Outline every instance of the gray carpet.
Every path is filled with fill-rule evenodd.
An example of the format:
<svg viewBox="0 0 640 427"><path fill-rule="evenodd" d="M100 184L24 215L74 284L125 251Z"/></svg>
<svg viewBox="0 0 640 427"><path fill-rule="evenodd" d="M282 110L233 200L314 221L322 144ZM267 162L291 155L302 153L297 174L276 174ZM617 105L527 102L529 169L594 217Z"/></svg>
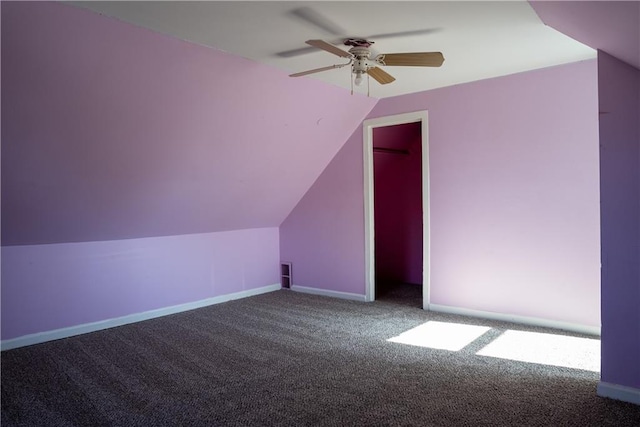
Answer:
<svg viewBox="0 0 640 427"><path fill-rule="evenodd" d="M378 281L376 278L376 300L379 301L418 308L422 308L423 304L422 284L414 284L389 281L391 282Z"/></svg>
<svg viewBox="0 0 640 427"><path fill-rule="evenodd" d="M595 396L598 373L476 356L475 352L504 329L543 330L502 323L429 313L416 308L386 302L364 303L301 294L285 290L125 326L1 353L1 421L3 426L349 426L640 426L640 407ZM495 328L458 353L387 342L387 339L429 320L488 325Z"/></svg>

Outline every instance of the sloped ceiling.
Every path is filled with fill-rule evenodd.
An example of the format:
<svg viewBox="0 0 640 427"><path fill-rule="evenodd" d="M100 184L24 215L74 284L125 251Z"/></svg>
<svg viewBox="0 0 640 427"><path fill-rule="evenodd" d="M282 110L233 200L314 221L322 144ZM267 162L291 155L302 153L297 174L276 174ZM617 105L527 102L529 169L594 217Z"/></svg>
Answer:
<svg viewBox="0 0 640 427"><path fill-rule="evenodd" d="M2 245L6 245L122 239L278 226L377 101L313 79L291 79L281 70L209 48L182 41L68 5L45 2L2 2Z"/></svg>
<svg viewBox="0 0 640 427"><path fill-rule="evenodd" d="M2 245L115 239L206 232L279 225L377 101L358 94L352 96L340 86L317 79L294 79L287 77L289 65L268 65L167 36L69 5L44 2L2 2L2 227ZM463 67L476 73L465 78L482 78L485 63L496 57L519 58L523 52L515 34L525 28L529 38L536 39L540 27L557 36L557 31L541 23L526 2L499 2L500 9L478 9L481 2L464 3L465 9L474 11L463 34L435 21L435 5L375 4L368 2L365 17L357 15L364 2L312 6L357 35L424 28L439 30L419 37L406 36L384 40L387 48L440 49L439 36L456 42L475 65ZM168 17L195 17L189 10L204 11L192 30L205 36L215 34L215 41L250 46L262 55L298 48L302 39L330 35L284 16L289 25L275 19L272 10L283 12L302 5L287 1L256 10L258 3L189 5L189 9L181 2L154 5L178 8ZM601 34L592 17L605 16L599 21L606 28L630 28L633 36L638 26L624 17L633 15L636 5L607 6L581 2L553 2L565 4L545 12L533 5L549 25L554 17L565 16L553 25L573 35L563 26L582 15L574 7L601 8L585 17L573 37L615 55L617 46L632 44ZM557 40L562 61L593 57L594 51L561 35ZM224 14L212 18L204 8L220 6L239 14L251 14L252 21L235 20ZM423 89L443 82L431 77L405 80L421 85L395 86L399 92ZM487 30L486 19L493 21L494 42L482 47L472 44ZM299 56L310 67L324 64L327 52ZM136 3L130 6L161 26L163 15L144 14L149 4ZM280 44L268 43L258 35L269 28ZM525 21L514 19L511 10L527 10ZM448 53L446 64L464 64ZM108 6L130 7L115 1ZM412 7L430 7L417 13Z"/></svg>
<svg viewBox="0 0 640 427"><path fill-rule="evenodd" d="M620 60L640 69L640 1L530 1L531 5L544 23L569 36L595 49L603 50Z"/></svg>
<svg viewBox="0 0 640 427"><path fill-rule="evenodd" d="M210 2L152 1L72 2L79 6L185 40L212 47L279 68L289 73L347 62L341 58L317 49L306 50L304 55L281 55L307 47L304 40L323 39L347 49L342 43L346 37L364 37L375 41L373 48L377 53L439 51L444 52L445 62L441 68L401 67L387 67L386 71L398 78L395 82L383 86L371 81L371 96L383 98L593 58L595 51L544 25L525 0L507 1L345 1L321 2L279 1L216 1ZM343 68L299 78L320 80L347 89L350 85L350 71ZM360 93L366 93L366 88L360 88ZM393 33L395 37L382 37ZM397 35L409 31L415 33Z"/></svg>

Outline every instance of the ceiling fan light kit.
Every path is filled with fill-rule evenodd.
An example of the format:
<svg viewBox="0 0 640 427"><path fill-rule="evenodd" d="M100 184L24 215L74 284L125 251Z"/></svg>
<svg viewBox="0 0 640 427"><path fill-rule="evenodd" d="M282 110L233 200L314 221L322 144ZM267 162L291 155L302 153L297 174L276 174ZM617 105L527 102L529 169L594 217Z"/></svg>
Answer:
<svg viewBox="0 0 640 427"><path fill-rule="evenodd" d="M351 48L347 51L323 40L306 40L307 44L316 48L324 50L337 56L349 59L349 63L333 65L291 74L290 77L298 77L337 68L342 68L350 65L353 77L352 84L361 85L365 74L371 77L380 84L388 84L394 82L395 78L379 67L382 66L397 66L440 67L444 61L444 55L440 52L424 52L402 53L381 54L372 59L370 46L375 43L369 40L354 38L346 38L343 43Z"/></svg>

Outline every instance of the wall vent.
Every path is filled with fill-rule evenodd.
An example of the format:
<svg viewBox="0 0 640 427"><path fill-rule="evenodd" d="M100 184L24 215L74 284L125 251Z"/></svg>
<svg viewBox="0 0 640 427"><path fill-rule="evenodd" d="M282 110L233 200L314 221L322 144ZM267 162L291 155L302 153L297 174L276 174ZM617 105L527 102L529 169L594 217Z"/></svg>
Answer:
<svg viewBox="0 0 640 427"><path fill-rule="evenodd" d="M292 268L292 264L290 263L285 262L281 262L281 284L282 288L284 288L288 289L291 287L292 283L291 277Z"/></svg>

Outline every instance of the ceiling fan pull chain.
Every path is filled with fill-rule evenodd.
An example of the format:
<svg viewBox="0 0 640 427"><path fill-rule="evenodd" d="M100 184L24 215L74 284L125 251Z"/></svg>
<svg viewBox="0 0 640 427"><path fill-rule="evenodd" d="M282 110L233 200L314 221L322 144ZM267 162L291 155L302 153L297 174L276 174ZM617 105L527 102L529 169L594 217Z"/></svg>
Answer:
<svg viewBox="0 0 640 427"><path fill-rule="evenodd" d="M370 97L370 77L368 73L367 74L367 96Z"/></svg>

